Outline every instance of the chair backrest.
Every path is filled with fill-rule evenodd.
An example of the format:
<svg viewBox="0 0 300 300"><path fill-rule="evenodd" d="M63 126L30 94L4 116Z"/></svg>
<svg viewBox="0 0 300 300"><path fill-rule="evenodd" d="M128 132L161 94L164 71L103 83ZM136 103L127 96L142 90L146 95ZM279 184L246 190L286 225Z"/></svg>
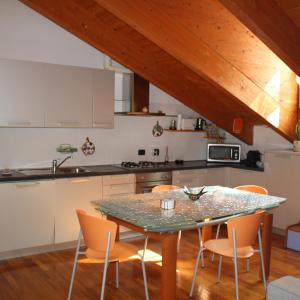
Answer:
<svg viewBox="0 0 300 300"><path fill-rule="evenodd" d="M239 186L235 187L235 189L247 191L260 194L268 195L268 190L265 188L261 186L255 185L241 185L243 186Z"/></svg>
<svg viewBox="0 0 300 300"><path fill-rule="evenodd" d="M88 214L83 210L76 210L82 232L84 241L86 246L91 249L98 252L105 252L106 250L108 239L108 233L111 232L111 239L110 250L111 252L114 248L117 229L117 224L113 222L108 220L102 219L100 217L94 216Z"/></svg>
<svg viewBox="0 0 300 300"><path fill-rule="evenodd" d="M180 187L173 185L157 185L159 186L154 186L156 187L152 188L152 192L156 192L167 191L171 190L180 189Z"/></svg>
<svg viewBox="0 0 300 300"><path fill-rule="evenodd" d="M253 245L255 243L259 227L263 220L264 215L265 211L259 211L252 214L239 217L231 219L227 223L228 237L233 248L233 238L232 229L235 228L236 238L236 243L237 247L244 247Z"/></svg>

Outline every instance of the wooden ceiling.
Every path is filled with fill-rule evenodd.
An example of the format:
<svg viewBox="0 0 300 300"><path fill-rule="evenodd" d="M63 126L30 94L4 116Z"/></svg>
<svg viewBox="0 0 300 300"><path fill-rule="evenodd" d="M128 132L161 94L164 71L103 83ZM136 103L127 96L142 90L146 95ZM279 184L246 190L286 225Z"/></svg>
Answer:
<svg viewBox="0 0 300 300"><path fill-rule="evenodd" d="M270 49L270 44L267 46L245 26L236 9L228 6L225 0L174 0L170 1L154 0L63 0L23 0L23 2L93 46L140 75L202 115L249 144L253 142L253 124L265 124L270 126L287 139L294 140L294 128L297 118L297 98L298 88L296 84L293 64L286 65L287 61L293 61L293 51L282 51L288 59L281 61ZM244 126L242 132L233 133L233 123L235 118L243 119ZM275 39L271 44L278 46Z"/></svg>
<svg viewBox="0 0 300 300"><path fill-rule="evenodd" d="M278 4L286 13L295 24L298 27L300 27L300 0L276 0Z"/></svg>

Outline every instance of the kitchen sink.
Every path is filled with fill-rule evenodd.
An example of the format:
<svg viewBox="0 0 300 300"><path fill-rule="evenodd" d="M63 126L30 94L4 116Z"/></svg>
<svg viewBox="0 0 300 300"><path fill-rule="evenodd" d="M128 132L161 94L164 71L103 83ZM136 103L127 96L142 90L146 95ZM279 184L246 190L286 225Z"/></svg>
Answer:
<svg viewBox="0 0 300 300"><path fill-rule="evenodd" d="M52 175L53 173L51 168L45 168L41 169L34 169L18 170L18 172L24 175L30 176L47 175ZM78 167L61 167L56 170L56 174L79 174L88 173L91 171L89 170L84 168Z"/></svg>

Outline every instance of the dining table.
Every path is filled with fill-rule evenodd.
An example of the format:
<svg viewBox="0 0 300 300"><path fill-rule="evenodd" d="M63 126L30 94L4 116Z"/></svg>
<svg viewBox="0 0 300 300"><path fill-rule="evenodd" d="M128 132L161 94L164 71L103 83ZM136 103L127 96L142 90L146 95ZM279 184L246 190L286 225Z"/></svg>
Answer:
<svg viewBox="0 0 300 300"><path fill-rule="evenodd" d="M141 233L160 242L162 246L162 261L160 289L158 295L158 299L167 300L176 300L176 277L177 243L178 235L179 231L189 230L201 228L203 241L212 238L212 226L242 215L250 214L260 210L266 210L262 226L262 237L263 251L266 274L268 277L270 268L271 242L273 215L267 211L281 205L287 199L270 195L263 195L221 186L205 186L205 194L195 201L190 200L189 196L181 189L153 193L137 194L132 194L94 201L95 208L105 215L111 220L134 231ZM161 199L173 199L176 206L172 209L165 209L161 208Z"/></svg>

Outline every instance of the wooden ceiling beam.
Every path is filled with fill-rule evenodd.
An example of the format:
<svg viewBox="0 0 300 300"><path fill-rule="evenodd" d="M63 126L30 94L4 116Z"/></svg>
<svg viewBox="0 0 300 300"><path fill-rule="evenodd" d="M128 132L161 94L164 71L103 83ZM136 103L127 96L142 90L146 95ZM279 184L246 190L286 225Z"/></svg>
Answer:
<svg viewBox="0 0 300 300"><path fill-rule="evenodd" d="M224 6L244 24L290 67L296 74L300 75L300 31L299 29L282 9L275 0L261 0L257 1L241 0L219 0Z"/></svg>
<svg viewBox="0 0 300 300"><path fill-rule="evenodd" d="M216 88L197 74L187 67L132 28L91 0L82 1L78 0L21 0L27 5L99 50L105 53L123 65L134 71L186 105L250 145L253 141L253 124L263 124L250 109L242 103L240 103L229 93ZM233 133L233 122L236 117L242 117L245 125L241 133ZM235 106L231 105L233 101L237 102Z"/></svg>
<svg viewBox="0 0 300 300"><path fill-rule="evenodd" d="M179 19L173 17L160 8L160 1L144 0L145 1L135 0L94 0L108 11L120 19L175 58L184 65L213 85L216 89L220 89L234 96L232 104L235 106L238 102L242 102L245 106L253 110L261 121L276 128L291 140L294 138L294 124L296 121L296 110L290 106L282 105L282 103L273 97L251 80L242 72L213 49L207 45L205 41L195 34ZM279 111L281 117L269 118L275 111Z"/></svg>

